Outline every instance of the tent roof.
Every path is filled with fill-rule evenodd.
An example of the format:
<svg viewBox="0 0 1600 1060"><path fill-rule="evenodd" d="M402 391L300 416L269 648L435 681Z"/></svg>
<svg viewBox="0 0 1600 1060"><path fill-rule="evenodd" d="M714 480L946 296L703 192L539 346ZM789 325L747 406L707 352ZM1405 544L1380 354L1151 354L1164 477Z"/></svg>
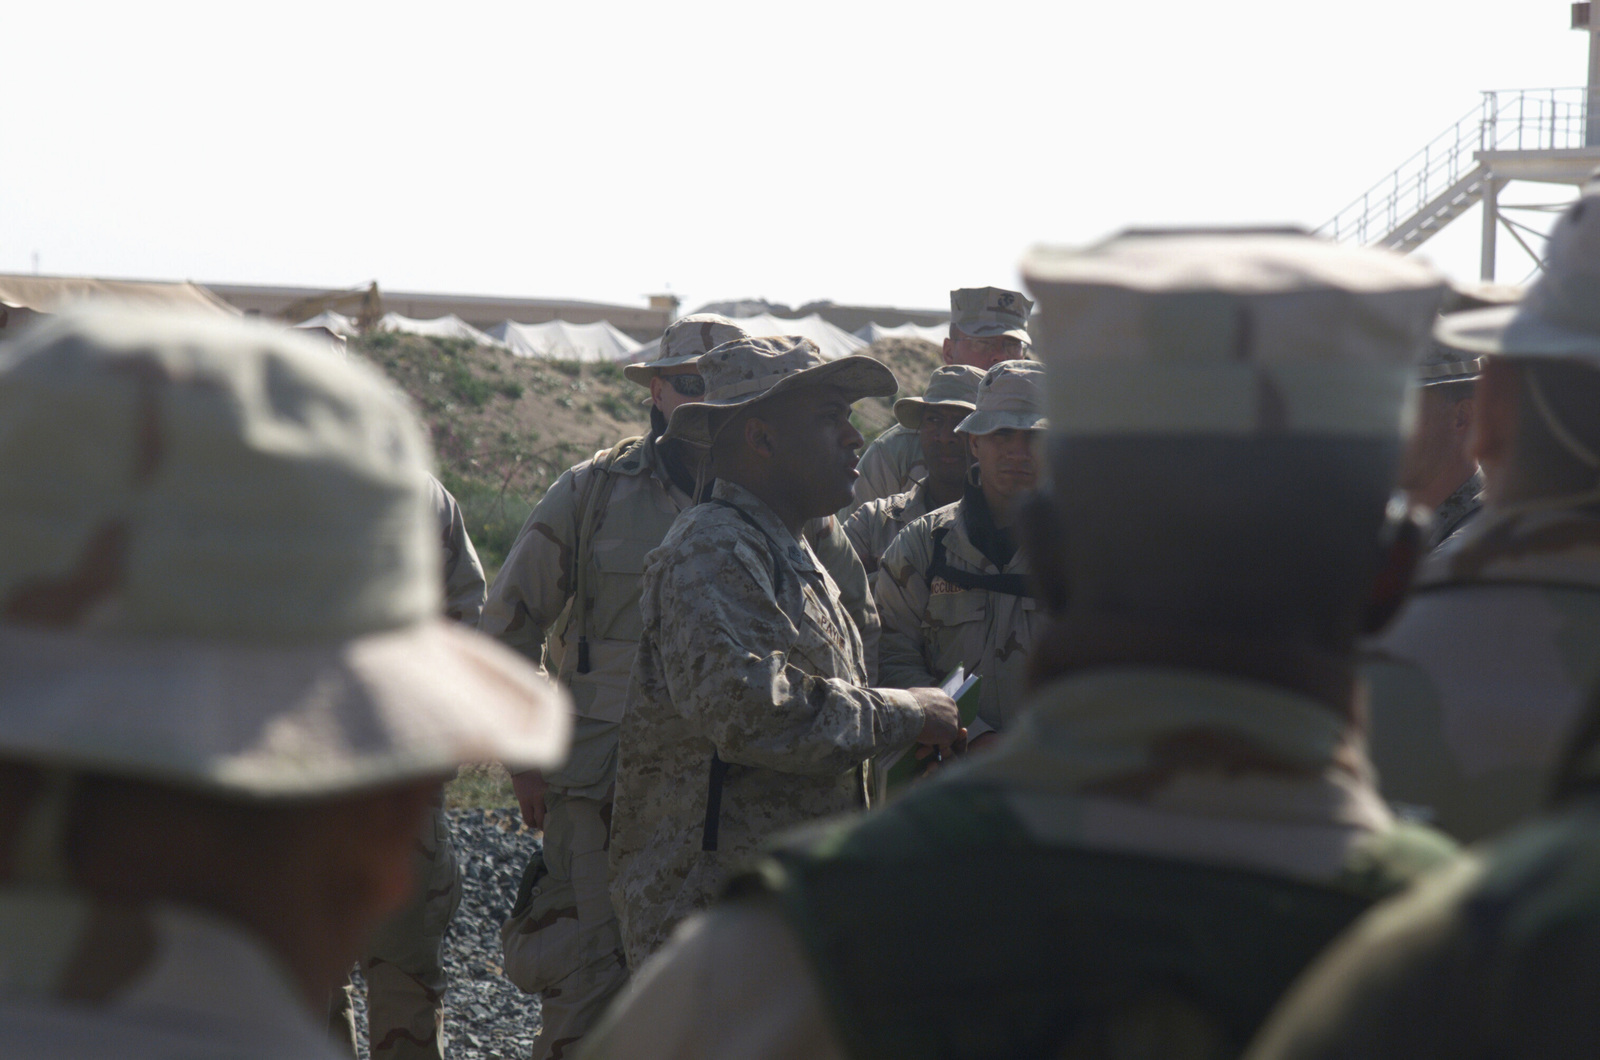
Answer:
<svg viewBox="0 0 1600 1060"><path fill-rule="evenodd" d="M26 309L41 313L53 313L69 303L86 299L111 299L166 306L173 308L237 316L240 312L199 285L188 282L169 282L106 280L84 277L54 277L8 274L0 274L0 306L13 309Z"/></svg>
<svg viewBox="0 0 1600 1060"><path fill-rule="evenodd" d="M734 322L751 334L757 336L800 335L816 343L823 357L829 361L861 352L868 345L862 339L829 323L817 314L793 319L776 317L769 314L734 318ZM632 359L637 362L654 359L659 348L659 339L640 349Z"/></svg>
<svg viewBox="0 0 1600 1060"><path fill-rule="evenodd" d="M377 325L381 329L438 338L466 339L480 345L502 345L496 339L472 326L454 314L426 320L406 317L394 312L384 314Z"/></svg>
<svg viewBox="0 0 1600 1060"><path fill-rule="evenodd" d="M347 337L353 337L359 333L354 319L332 310L326 310L313 317L294 325L295 328L325 328L333 333Z"/></svg>
<svg viewBox="0 0 1600 1060"><path fill-rule="evenodd" d="M949 335L948 325L920 325L909 323L893 326L886 326L875 323L868 323L853 334L870 344L886 337L911 338L919 338L942 345L943 340Z"/></svg>
<svg viewBox="0 0 1600 1060"><path fill-rule="evenodd" d="M639 343L606 321L583 324L574 324L561 319L537 324L524 324L512 321L505 321L489 329L490 334L505 344L517 356L588 362L631 360L640 348Z"/></svg>

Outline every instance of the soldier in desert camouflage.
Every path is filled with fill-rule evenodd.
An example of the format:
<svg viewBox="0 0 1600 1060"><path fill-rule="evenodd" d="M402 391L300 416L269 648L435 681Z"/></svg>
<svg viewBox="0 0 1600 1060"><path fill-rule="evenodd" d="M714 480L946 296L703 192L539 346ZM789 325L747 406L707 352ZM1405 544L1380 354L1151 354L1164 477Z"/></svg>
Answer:
<svg viewBox="0 0 1600 1060"><path fill-rule="evenodd" d="M825 361L809 339L777 338L727 342L699 360L707 394L674 410L668 435L709 451L718 482L710 499L686 512L648 560L639 603L643 627L621 730L611 840L612 892L631 966L653 953L680 919L709 902L728 872L774 832L798 823L864 806L873 785L868 760L918 743L948 746L959 737L954 702L935 689L895 690L869 687L863 643L840 601L838 589L800 533L804 521L837 510L849 496L860 437L848 420L854 400L894 393L896 382L886 367L865 356Z"/></svg>

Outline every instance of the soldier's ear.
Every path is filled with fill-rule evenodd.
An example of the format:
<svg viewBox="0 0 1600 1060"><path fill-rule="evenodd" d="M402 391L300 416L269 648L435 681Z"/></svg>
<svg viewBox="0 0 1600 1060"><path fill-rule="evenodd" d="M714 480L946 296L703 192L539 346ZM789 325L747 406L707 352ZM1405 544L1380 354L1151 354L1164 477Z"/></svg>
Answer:
<svg viewBox="0 0 1600 1060"><path fill-rule="evenodd" d="M775 450L772 426L766 421L753 415L746 418L742 426L743 440L750 451L763 457L771 457Z"/></svg>
<svg viewBox="0 0 1600 1060"><path fill-rule="evenodd" d="M1397 495L1391 504L1380 538L1377 574L1373 580L1363 614L1361 633L1370 636L1382 631L1396 615L1406 600L1416 571L1427 552L1427 535L1430 518L1426 511L1413 507Z"/></svg>
<svg viewBox="0 0 1600 1060"><path fill-rule="evenodd" d="M1019 499L1017 507L1021 547L1026 555L1036 599L1052 616L1065 612L1069 595L1064 530L1060 509L1048 493L1032 492Z"/></svg>

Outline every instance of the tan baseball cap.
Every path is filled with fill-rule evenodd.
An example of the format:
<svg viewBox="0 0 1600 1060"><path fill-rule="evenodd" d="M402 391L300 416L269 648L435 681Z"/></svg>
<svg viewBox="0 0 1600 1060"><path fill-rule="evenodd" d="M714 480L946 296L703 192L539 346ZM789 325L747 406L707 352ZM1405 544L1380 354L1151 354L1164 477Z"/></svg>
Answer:
<svg viewBox="0 0 1600 1060"><path fill-rule="evenodd" d="M1069 436L1314 434L1345 437L1398 437L1406 398L1445 287L1444 277L1420 261L1384 250L1328 242L1295 230L1152 230L1125 233L1085 249L1037 248L1022 263L1028 287L1041 302L1037 346L1047 365L1052 431Z"/></svg>
<svg viewBox="0 0 1600 1060"><path fill-rule="evenodd" d="M962 334L976 338L1003 336L1015 338L1024 343L1030 342L1027 322L1033 303L1018 292L992 287L958 289L951 291L951 322Z"/></svg>
<svg viewBox="0 0 1600 1060"><path fill-rule="evenodd" d="M1026 361L1004 361L995 365L984 374L979 387L975 410L955 428L959 432L974 435L984 435L1005 429L1030 431L1047 429L1049 425L1044 413L1044 366L1036 362Z"/></svg>
<svg viewBox="0 0 1600 1060"><path fill-rule="evenodd" d="M735 322L719 314L701 313L682 317L668 326L659 341L656 357L649 361L626 365L623 370L625 377L636 384L648 387L652 378L663 368L695 363L701 355L723 344L743 337L748 333Z"/></svg>
<svg viewBox="0 0 1600 1060"><path fill-rule="evenodd" d="M60 769L131 776L243 798L313 797L447 774L463 762L499 760L515 768L555 764L563 755L569 721L566 697L517 654L441 618L441 550L431 504L426 436L402 393L374 370L298 334L239 319L91 307L62 314L0 349L0 755Z"/></svg>
<svg viewBox="0 0 1600 1060"><path fill-rule="evenodd" d="M896 400L893 410L898 422L909 430L920 430L924 411L932 406L948 406L970 412L976 408L978 389L984 375L982 370L969 365L949 365L938 368L931 374L928 385L922 397L907 397Z"/></svg>
<svg viewBox="0 0 1600 1060"><path fill-rule="evenodd" d="M798 335L773 337L746 337L720 346L700 358L699 366L708 390L703 400L683 403L673 411L665 436L707 449L714 441L717 428L733 410L804 387L835 387L845 392L851 402L865 397L894 395L899 386L891 370L876 359L859 355L825 360L814 342Z"/></svg>

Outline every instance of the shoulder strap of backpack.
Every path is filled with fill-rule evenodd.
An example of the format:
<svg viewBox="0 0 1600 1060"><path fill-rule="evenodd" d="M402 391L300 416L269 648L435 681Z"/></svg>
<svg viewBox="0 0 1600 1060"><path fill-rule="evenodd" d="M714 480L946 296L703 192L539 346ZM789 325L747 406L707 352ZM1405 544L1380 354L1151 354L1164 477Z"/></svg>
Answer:
<svg viewBox="0 0 1600 1060"><path fill-rule="evenodd" d="M1026 576L1014 573L984 574L956 569L949 563L945 543L950 527L948 523L933 531L931 538L933 557L924 577L930 589L936 579L941 579L962 589L985 591L1032 599L1033 593Z"/></svg>
<svg viewBox="0 0 1600 1060"><path fill-rule="evenodd" d="M596 520L608 503L615 477L611 471L616 463L642 443L643 437L625 438L610 449L597 454L591 465L591 479L583 501L577 538L573 552L573 576L574 596L567 624L563 629L562 636L575 625L578 632L576 673L586 674L590 672L590 661L587 637L587 622L589 613L588 570L592 556L592 538Z"/></svg>

